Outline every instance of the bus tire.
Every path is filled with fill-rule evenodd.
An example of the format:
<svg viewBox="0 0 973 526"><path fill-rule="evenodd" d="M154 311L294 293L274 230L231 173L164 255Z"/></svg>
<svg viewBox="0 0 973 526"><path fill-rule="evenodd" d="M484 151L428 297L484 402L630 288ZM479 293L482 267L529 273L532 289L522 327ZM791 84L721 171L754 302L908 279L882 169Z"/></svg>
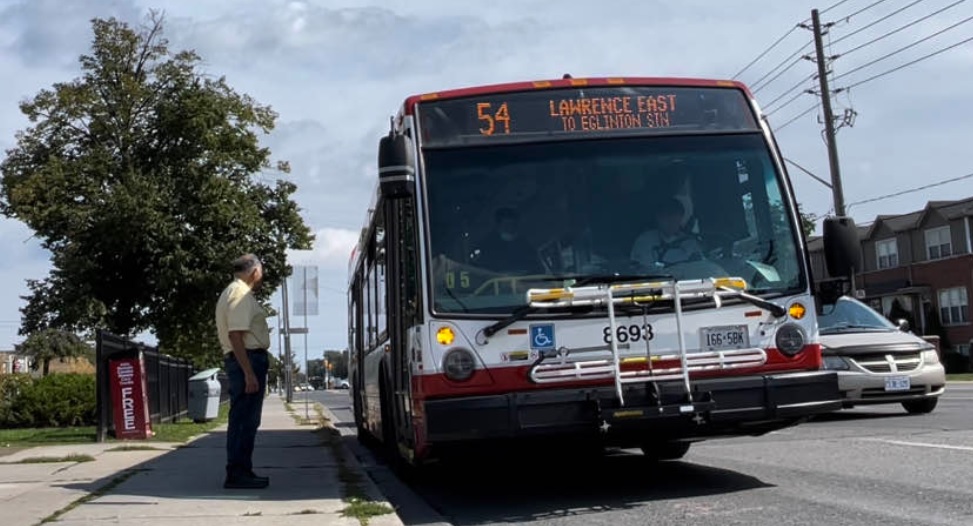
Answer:
<svg viewBox="0 0 973 526"><path fill-rule="evenodd" d="M394 407L390 389L388 386L386 370L384 366L380 370L380 380L379 384L380 390L381 437L382 448L386 454L390 463L395 466L400 455L398 449L398 442L393 411Z"/></svg>
<svg viewBox="0 0 973 526"><path fill-rule="evenodd" d="M364 425L364 416L362 412L361 394L357 388L352 390L353 414L356 430L356 435L359 442L364 445L368 445L370 441L369 438L370 433Z"/></svg>

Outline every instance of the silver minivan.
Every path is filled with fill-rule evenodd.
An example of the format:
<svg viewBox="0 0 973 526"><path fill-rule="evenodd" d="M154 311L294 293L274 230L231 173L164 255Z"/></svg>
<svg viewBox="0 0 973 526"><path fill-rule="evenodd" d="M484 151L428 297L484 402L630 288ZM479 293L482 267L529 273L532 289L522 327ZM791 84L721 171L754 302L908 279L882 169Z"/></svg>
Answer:
<svg viewBox="0 0 973 526"><path fill-rule="evenodd" d="M845 408L863 404L901 403L907 412L917 414L932 412L945 389L945 370L933 345L909 332L907 325L898 326L862 302L847 296L839 299L835 306L824 307L824 314L819 317L819 329L825 368L837 371Z"/></svg>

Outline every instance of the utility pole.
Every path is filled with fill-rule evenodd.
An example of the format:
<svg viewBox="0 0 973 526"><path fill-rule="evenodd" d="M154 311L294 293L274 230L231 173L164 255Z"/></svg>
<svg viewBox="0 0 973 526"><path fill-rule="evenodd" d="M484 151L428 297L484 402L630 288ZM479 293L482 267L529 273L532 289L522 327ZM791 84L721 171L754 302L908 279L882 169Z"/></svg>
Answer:
<svg viewBox="0 0 973 526"><path fill-rule="evenodd" d="M836 133L827 74L827 59L824 53L822 33L818 9L813 9L812 18L818 73L821 95L822 108L824 115L826 137L830 167L833 198L835 215L841 217L846 214L839 164L837 148L835 138Z"/></svg>

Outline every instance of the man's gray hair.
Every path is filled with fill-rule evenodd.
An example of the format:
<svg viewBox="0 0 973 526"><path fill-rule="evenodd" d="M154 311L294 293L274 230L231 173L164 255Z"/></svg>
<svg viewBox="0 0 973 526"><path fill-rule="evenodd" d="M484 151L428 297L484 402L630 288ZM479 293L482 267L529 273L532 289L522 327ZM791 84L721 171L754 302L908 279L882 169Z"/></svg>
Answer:
<svg viewBox="0 0 973 526"><path fill-rule="evenodd" d="M262 263L258 257L254 254L246 254L235 259L232 263L232 269L234 274L239 275L245 275L257 267L262 267Z"/></svg>

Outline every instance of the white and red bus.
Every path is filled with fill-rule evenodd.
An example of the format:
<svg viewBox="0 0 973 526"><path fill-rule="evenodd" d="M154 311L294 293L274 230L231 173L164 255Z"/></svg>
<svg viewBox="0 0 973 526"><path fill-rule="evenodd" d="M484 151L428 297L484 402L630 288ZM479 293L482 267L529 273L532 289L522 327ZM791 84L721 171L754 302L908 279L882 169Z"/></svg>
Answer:
<svg viewBox="0 0 973 526"><path fill-rule="evenodd" d="M681 458L692 442L715 437L757 435L790 426L841 406L835 373L823 370L814 308L838 293L813 286L798 208L771 131L746 86L730 81L659 78L572 78L466 88L408 97L379 146L379 181L350 264L349 303L350 390L359 437L373 439L411 463L422 463L455 446L511 439L580 438L608 446L635 447L658 459ZM829 262L842 263L841 247L855 247L847 222L832 221Z"/></svg>

